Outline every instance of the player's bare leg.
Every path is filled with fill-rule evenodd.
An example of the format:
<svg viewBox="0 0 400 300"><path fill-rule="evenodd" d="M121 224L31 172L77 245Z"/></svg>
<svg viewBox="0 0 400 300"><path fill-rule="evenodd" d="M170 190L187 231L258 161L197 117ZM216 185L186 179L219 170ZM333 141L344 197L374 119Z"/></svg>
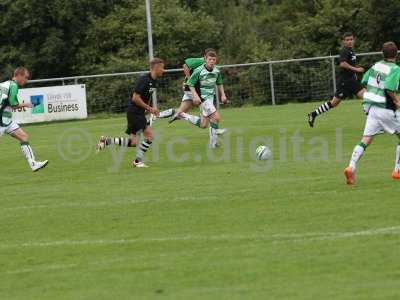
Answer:
<svg viewBox="0 0 400 300"><path fill-rule="evenodd" d="M400 180L400 133L398 133L397 136L399 139L398 144L396 147L395 164L394 170L392 173L392 178L396 180Z"/></svg>
<svg viewBox="0 0 400 300"><path fill-rule="evenodd" d="M209 127L210 122L209 118L205 117L201 114L200 120L200 124L199 127L204 129L208 127Z"/></svg>
<svg viewBox="0 0 400 300"><path fill-rule="evenodd" d="M200 113L200 116L197 116L189 114L185 112L180 112L182 113L177 112L176 116L172 117L174 118L170 120L170 123L176 120L180 119L185 120L194 125L198 127L203 129L207 128L210 123L208 119L206 118ZM214 132L218 135L222 135L226 133L227 129L221 128L217 128ZM210 131L211 133L211 129L210 127Z"/></svg>
<svg viewBox="0 0 400 300"><path fill-rule="evenodd" d="M373 136L364 136L359 144L355 146L354 150L353 151L349 165L344 171L344 174L346 178L346 183L349 185L353 185L355 182L355 174L358 161L360 160L367 147L371 144L373 140Z"/></svg>
<svg viewBox="0 0 400 300"><path fill-rule="evenodd" d="M169 123L171 123L179 119L180 119L180 115L181 113L185 113L189 111L192 108L193 104L192 100L188 97L187 97L185 93L184 99L181 103L179 108L177 110L173 108L168 109L164 111L161 111L159 117L157 118L167 118L171 117Z"/></svg>
<svg viewBox="0 0 400 300"><path fill-rule="evenodd" d="M186 113L193 107L193 103L191 100L187 100L182 102L180 107L174 115L169 122L170 123L174 122L174 121L182 119L187 121L196 126L202 128L207 128L203 126L204 122L202 118L200 113L200 117ZM226 133L227 129L221 128L220 128L216 131L218 135L222 135Z"/></svg>
<svg viewBox="0 0 400 300"><path fill-rule="evenodd" d="M133 162L133 166L139 168L147 168L148 166L143 162L143 158L146 152L147 152L151 145L153 140L153 132L151 127L146 127L146 128L143 132L144 139L137 148L137 152L135 160ZM137 138L136 135L135 138Z"/></svg>
<svg viewBox="0 0 400 300"><path fill-rule="evenodd" d="M184 100L186 101L182 101L179 108L178 109L172 117L169 122L170 123L171 123L182 118L182 113L186 113L192 108L193 104L194 103L190 100Z"/></svg>
<svg viewBox="0 0 400 300"><path fill-rule="evenodd" d="M181 104L177 112L180 113L184 112L185 113L189 111L193 106L193 102L189 100L181 102Z"/></svg>
<svg viewBox="0 0 400 300"><path fill-rule="evenodd" d="M21 150L25 157L29 165L34 172L38 171L43 168L47 166L49 162L48 160L42 161L36 161L35 158L33 151L29 143L29 138L28 134L24 132L21 128L19 128L9 134L11 135L11 136L19 141L21 145Z"/></svg>

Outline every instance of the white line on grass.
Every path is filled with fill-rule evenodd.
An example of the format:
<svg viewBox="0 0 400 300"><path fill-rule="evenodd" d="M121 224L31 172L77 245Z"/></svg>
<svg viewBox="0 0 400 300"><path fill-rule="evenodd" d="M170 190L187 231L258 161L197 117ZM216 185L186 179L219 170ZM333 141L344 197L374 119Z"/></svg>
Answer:
<svg viewBox="0 0 400 300"><path fill-rule="evenodd" d="M67 240L40 242L34 241L12 244L0 244L0 249L4 249L15 248L19 249L24 248L43 248L65 246L96 246L119 245L146 243L184 241L194 242L201 241L239 241L243 240L258 241L268 241L274 244L289 243L297 243L345 239L357 237L361 237L385 235L400 235L400 226L394 226L392 227L378 228L358 231L342 232L313 233L297 234L274 234L270 235L262 234L243 235L227 234L203 236L192 235L149 238L121 239L110 240L106 239L92 240Z"/></svg>
<svg viewBox="0 0 400 300"><path fill-rule="evenodd" d="M36 267L20 269L16 270L8 271L4 272L4 274L13 275L17 274L30 273L44 272L62 270L73 268L77 267L79 265L75 264L51 264L53 265L48 265Z"/></svg>
<svg viewBox="0 0 400 300"><path fill-rule="evenodd" d="M45 209L70 208L96 207L109 206L133 205L137 204L154 203L171 203L178 202L205 201L216 200L219 198L215 196L202 196L198 197L187 196L183 197L178 197L171 199L150 199L128 200L109 201L87 202L74 202L54 204L44 204L30 205L18 206L2 208L1 210L6 211L31 210L34 209Z"/></svg>
<svg viewBox="0 0 400 300"><path fill-rule="evenodd" d="M183 202L208 201L219 200L217 201L225 200L216 196L211 195L209 196L201 196L197 197L193 196L188 196L178 197L170 199L166 198L162 199L137 199L139 200L124 199L116 201L109 201L75 202L71 202L48 204L42 204L26 205L7 207L1 207L0 211L18 211L38 209L47 209L70 208L88 208L108 206L118 206L131 205L151 203ZM343 191L338 191L320 191L303 193L303 195L322 194L332 194L343 193ZM369 191L380 191L383 189L363 189ZM280 199L287 197L287 195L280 197L275 197L275 200ZM251 190L243 189L239 192L244 193ZM289 193L289 196L299 196L295 193ZM232 200L228 197L224 199Z"/></svg>

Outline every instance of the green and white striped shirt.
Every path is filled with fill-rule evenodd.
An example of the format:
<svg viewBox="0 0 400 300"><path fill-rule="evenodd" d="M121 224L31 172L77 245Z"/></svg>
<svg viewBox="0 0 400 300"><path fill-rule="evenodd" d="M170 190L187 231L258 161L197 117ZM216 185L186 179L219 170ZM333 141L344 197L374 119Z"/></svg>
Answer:
<svg viewBox="0 0 400 300"><path fill-rule="evenodd" d="M11 80L4 82L0 83L0 126L5 127L11 124L12 120L12 106L17 106L19 103L17 95L18 95L18 86L16 82Z"/></svg>
<svg viewBox="0 0 400 300"><path fill-rule="evenodd" d="M205 64L197 68L196 68L188 82L189 87L194 87L198 86L199 90L199 95L203 101L210 100L214 100L215 92L215 85L223 85L223 80L222 75L219 69L215 66L211 71L207 69Z"/></svg>
<svg viewBox="0 0 400 300"><path fill-rule="evenodd" d="M400 76L400 67L393 62L382 60L375 64L372 68L367 71L363 77L362 82L363 84L367 85L367 90L364 94L363 101L364 106L372 105L384 108L390 108L391 102L387 100L386 90L396 92L399 90Z"/></svg>

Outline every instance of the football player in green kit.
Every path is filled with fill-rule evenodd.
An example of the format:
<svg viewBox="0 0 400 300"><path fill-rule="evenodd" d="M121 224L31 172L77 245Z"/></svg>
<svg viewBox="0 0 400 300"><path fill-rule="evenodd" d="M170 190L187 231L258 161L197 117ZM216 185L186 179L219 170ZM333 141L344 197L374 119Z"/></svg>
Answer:
<svg viewBox="0 0 400 300"><path fill-rule="evenodd" d="M183 89L184 87L184 93L181 104L179 108L173 116L170 121L171 123L185 116L188 111L193 107L193 95L188 85L188 81L193 73L195 69L205 64L205 58L209 52L217 52L213 49L209 48L204 51L204 57L192 58L187 58L183 66L183 71L185 75L185 79ZM224 134L227 130L222 128L216 130L216 134L220 135ZM193 125L197 126L201 128L204 128L199 121L200 119L195 119ZM160 115L163 116L163 115L167 116L170 110L166 110L165 112L161 112Z"/></svg>
<svg viewBox="0 0 400 300"><path fill-rule="evenodd" d="M210 132L210 148L214 148L218 147L217 129L219 129L220 115L217 109L214 105L214 100L216 92L216 86L221 96L221 101L226 104L227 98L224 89L222 75L216 64L217 60L217 56L215 52L211 51L206 55L204 64L195 69L187 83L193 96L193 104L200 105L201 113L200 117L185 113L181 113L178 117L179 119L183 119L194 125L196 125L202 128L210 127L209 134Z"/></svg>
<svg viewBox="0 0 400 300"><path fill-rule="evenodd" d="M47 160L43 161L38 161L36 160L32 149L29 143L29 138L27 133L13 120L12 115L13 110L21 108L32 108L32 103L21 103L18 99L18 90L27 83L30 75L28 70L23 67L19 67L14 71L12 80L10 80L0 83L0 136L7 134L16 139L20 142L21 150L33 172L35 172L47 166L48 162Z"/></svg>

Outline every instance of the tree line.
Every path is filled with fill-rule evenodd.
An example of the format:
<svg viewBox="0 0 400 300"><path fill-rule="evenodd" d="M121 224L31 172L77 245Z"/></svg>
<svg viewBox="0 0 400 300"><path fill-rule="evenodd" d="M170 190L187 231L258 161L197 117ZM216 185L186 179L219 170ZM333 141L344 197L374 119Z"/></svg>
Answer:
<svg viewBox="0 0 400 300"><path fill-rule="evenodd" d="M155 55L166 59L168 68L181 67L184 57L200 55L203 49L210 47L218 49L221 63L239 63L264 60L336 54L340 47L340 38L343 32L352 31L357 35L357 51L379 51L383 42L389 40L400 43L400 1L396 0L208 0L152 0L152 9ZM148 57L145 6L145 0L1 0L0 5L0 59L1 79L7 78L15 66L24 65L31 69L34 78L39 78L140 70L147 68Z"/></svg>

